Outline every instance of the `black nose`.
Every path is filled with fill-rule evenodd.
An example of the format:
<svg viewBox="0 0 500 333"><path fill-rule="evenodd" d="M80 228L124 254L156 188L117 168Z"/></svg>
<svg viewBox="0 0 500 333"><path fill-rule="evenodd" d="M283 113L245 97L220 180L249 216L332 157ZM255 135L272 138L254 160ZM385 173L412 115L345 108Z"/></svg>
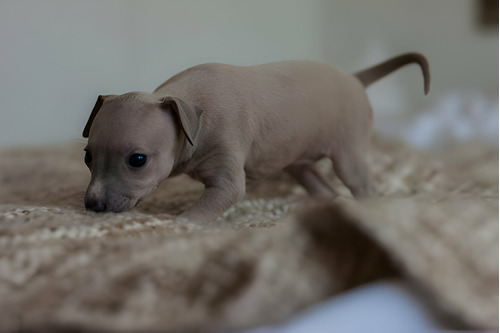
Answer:
<svg viewBox="0 0 500 333"><path fill-rule="evenodd" d="M106 204L104 201L95 199L86 199L85 202L85 206L86 210L89 210L97 212L104 212L106 209Z"/></svg>

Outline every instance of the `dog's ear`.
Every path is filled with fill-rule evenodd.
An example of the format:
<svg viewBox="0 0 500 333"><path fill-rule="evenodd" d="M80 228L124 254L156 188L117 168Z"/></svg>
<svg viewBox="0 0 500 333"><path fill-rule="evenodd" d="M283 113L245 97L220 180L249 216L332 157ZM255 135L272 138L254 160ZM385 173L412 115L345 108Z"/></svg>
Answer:
<svg viewBox="0 0 500 333"><path fill-rule="evenodd" d="M200 127L200 118L203 111L199 107L189 104L178 98L174 97L165 97L161 104L162 108L171 108L177 116L182 129L187 139L191 145L194 145L194 141L196 137Z"/></svg>
<svg viewBox="0 0 500 333"><path fill-rule="evenodd" d="M90 129L94 119L101 107L104 102L104 100L106 96L99 95L94 107L90 115L82 134L84 138L88 138L89 136Z"/></svg>

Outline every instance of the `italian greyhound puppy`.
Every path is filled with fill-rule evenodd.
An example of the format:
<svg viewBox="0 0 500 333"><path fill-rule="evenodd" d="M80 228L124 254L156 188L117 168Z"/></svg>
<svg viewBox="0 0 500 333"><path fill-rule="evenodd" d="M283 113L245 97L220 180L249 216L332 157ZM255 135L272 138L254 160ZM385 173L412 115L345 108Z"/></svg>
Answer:
<svg viewBox="0 0 500 333"><path fill-rule="evenodd" d="M206 189L197 202L179 217L202 223L213 220L244 197L246 180L258 179L285 170L312 195L334 197L338 194L315 169L314 162L327 156L332 160L334 171L355 197L370 196L369 176L363 155L370 140L373 116L365 88L377 80L407 64L416 63L420 65L424 78L424 92L428 93L430 82L428 63L423 54L407 53L352 75L326 64L309 61L284 61L255 66L243 67L215 63L203 64L188 69L174 76L160 86L152 93L132 92L121 95L99 96L83 132L83 137L88 138L85 157L85 162L91 171L91 180L85 195L86 210L119 212L132 209L166 178L185 173L204 184Z"/></svg>

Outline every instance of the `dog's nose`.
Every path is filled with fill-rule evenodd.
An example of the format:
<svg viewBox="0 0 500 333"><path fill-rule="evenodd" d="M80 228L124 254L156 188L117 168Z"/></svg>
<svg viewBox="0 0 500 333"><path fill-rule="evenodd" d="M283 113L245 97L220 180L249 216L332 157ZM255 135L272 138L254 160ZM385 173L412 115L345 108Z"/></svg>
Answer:
<svg viewBox="0 0 500 333"><path fill-rule="evenodd" d="M103 200L91 199L86 199L85 202L85 206L86 210L91 210L97 212L102 212L106 210L106 204Z"/></svg>

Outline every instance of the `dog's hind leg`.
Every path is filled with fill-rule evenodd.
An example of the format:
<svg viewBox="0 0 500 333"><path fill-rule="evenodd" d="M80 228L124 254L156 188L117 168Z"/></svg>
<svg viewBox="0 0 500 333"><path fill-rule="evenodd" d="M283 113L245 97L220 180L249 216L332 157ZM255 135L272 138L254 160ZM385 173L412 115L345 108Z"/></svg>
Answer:
<svg viewBox="0 0 500 333"><path fill-rule="evenodd" d="M318 197L335 198L338 194L327 182L322 175L320 175L312 164L293 164L284 169L313 196Z"/></svg>
<svg viewBox="0 0 500 333"><path fill-rule="evenodd" d="M333 163L334 170L340 179L350 190L354 197L359 198L368 197L372 195L372 190L371 186L369 170L361 154L357 154L352 151L344 151L344 154L335 154L329 156Z"/></svg>

